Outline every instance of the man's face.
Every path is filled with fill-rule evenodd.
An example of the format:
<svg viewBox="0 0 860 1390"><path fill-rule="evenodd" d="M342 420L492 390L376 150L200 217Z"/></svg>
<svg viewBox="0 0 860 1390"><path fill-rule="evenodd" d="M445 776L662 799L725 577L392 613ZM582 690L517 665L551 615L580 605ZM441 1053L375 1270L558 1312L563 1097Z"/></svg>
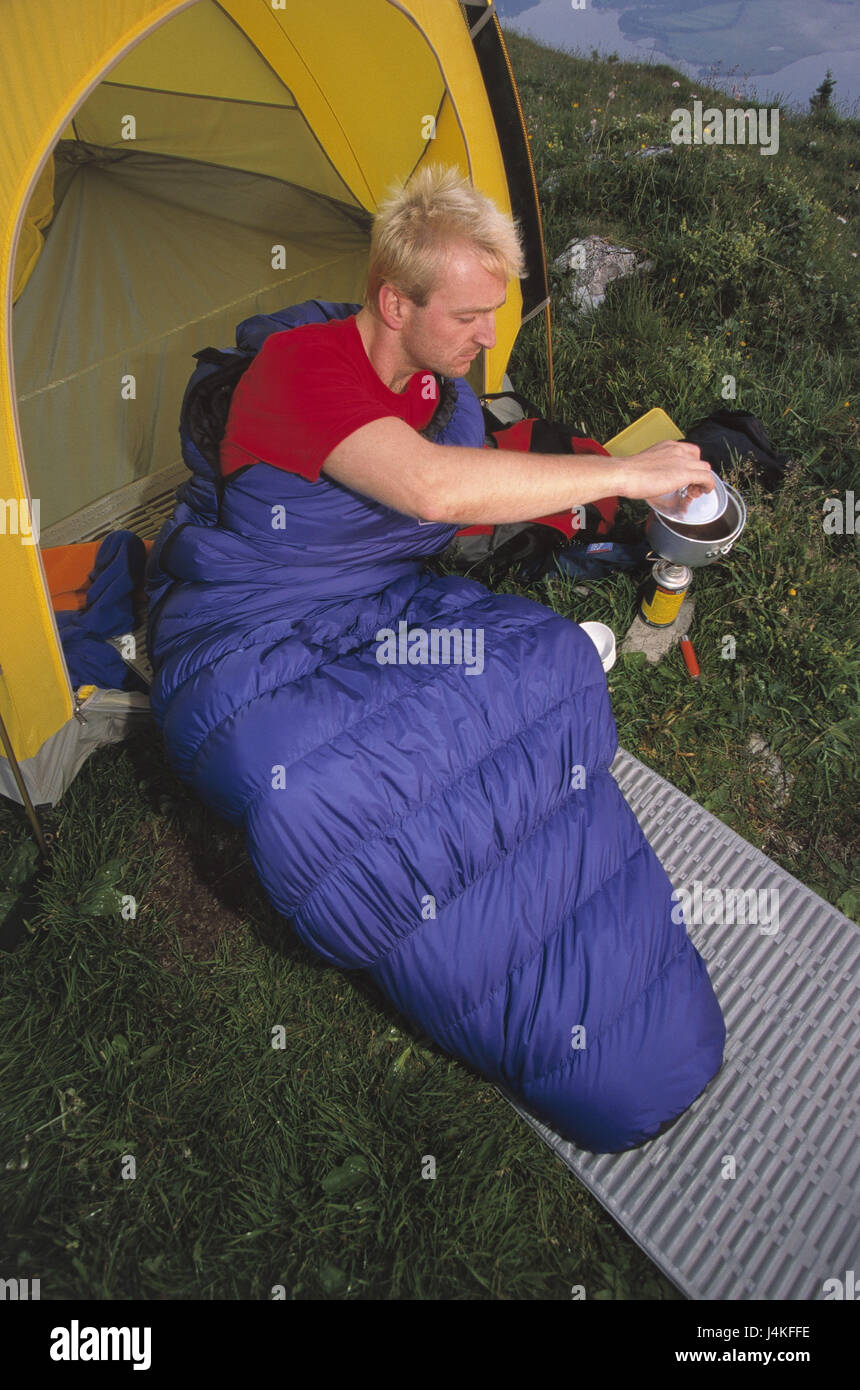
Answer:
<svg viewBox="0 0 860 1390"><path fill-rule="evenodd" d="M506 282L504 277L489 273L481 264L474 251L466 246L455 246L451 250L436 287L423 308L406 299L401 347L406 360L404 364L411 371L430 370L449 377L465 377L471 363L482 348L489 349L495 345L495 313L506 301Z"/></svg>

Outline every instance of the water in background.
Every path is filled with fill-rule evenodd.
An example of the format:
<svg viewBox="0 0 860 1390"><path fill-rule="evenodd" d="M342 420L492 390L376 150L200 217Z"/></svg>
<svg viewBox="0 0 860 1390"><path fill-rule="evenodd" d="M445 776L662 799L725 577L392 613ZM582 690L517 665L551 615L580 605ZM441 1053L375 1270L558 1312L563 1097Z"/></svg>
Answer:
<svg viewBox="0 0 860 1390"><path fill-rule="evenodd" d="M671 64L692 79L704 80L735 95L772 103L808 111L808 100L830 69L836 82L830 105L844 114L860 114L860 0L702 0L640 0L635 4L606 0L587 0L585 9L574 9L571 0L495 0L502 24L548 44L588 56L595 47L602 56L613 52L627 60Z"/></svg>

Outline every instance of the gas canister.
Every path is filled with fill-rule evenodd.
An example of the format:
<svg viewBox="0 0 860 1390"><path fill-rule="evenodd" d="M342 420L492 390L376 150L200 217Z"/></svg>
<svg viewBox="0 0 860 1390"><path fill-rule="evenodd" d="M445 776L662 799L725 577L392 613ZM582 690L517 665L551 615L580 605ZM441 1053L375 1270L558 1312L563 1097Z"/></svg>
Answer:
<svg viewBox="0 0 860 1390"><path fill-rule="evenodd" d="M675 564L666 560L659 560L652 566L652 571L643 591L638 612L644 621L655 627L669 626L675 621L686 593L692 581L692 571L688 566Z"/></svg>

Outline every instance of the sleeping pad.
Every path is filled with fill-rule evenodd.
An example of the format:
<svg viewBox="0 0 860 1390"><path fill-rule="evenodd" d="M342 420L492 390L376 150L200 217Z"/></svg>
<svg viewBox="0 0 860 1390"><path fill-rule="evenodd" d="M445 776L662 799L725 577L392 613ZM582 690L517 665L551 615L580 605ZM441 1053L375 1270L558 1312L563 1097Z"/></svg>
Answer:
<svg viewBox="0 0 860 1390"><path fill-rule="evenodd" d="M609 771L618 743L604 675L594 644L576 624L531 599L495 593L463 576L438 577L425 561L453 540L457 526L419 522L321 475L316 483L261 462L231 475L221 497L212 468L186 433L181 444L192 475L153 547L147 569L152 711L174 770L217 813L244 828L250 857L270 902L311 949L343 970L366 970L404 1015L448 1052L507 1089L562 1137L594 1152L622 1152L652 1137L692 1103L721 1066L725 1029L704 962L689 940L668 878ZM485 432L478 398L461 379L454 413L437 442L482 446ZM237 343L325 315L303 306L239 325Z"/></svg>

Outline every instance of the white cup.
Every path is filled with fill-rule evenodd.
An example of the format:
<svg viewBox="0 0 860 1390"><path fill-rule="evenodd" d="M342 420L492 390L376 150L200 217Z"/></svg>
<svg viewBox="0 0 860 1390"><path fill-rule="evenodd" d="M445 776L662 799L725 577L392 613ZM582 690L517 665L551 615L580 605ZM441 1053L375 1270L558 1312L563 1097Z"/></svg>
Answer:
<svg viewBox="0 0 860 1390"><path fill-rule="evenodd" d="M608 672L614 665L616 660L616 643L614 634L608 626L598 622L585 622L578 624L594 643L600 657L604 672Z"/></svg>

